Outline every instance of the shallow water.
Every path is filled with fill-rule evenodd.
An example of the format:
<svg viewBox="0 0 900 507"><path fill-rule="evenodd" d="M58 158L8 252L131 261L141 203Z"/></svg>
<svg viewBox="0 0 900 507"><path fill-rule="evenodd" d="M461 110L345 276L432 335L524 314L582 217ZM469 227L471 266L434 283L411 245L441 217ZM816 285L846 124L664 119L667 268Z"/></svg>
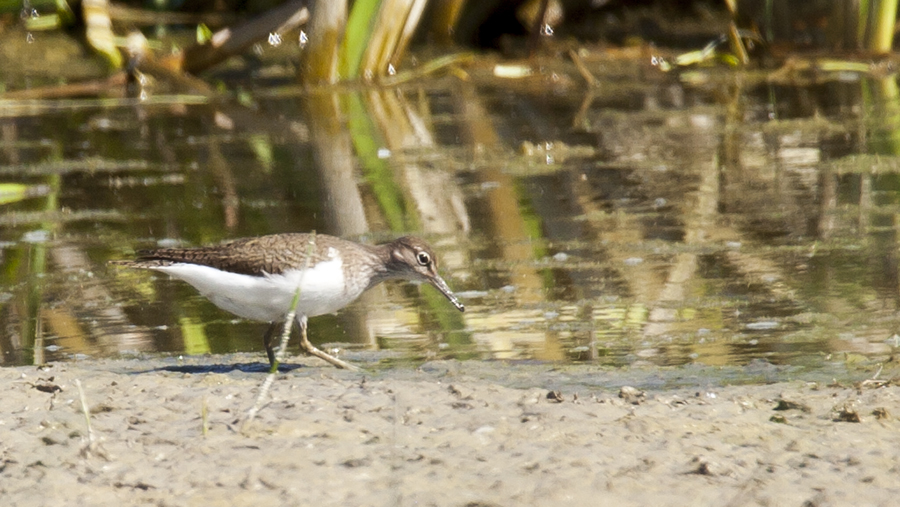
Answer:
<svg viewBox="0 0 900 507"><path fill-rule="evenodd" d="M757 359L816 371L839 362L888 361L900 345L897 215L900 210L900 109L896 82L843 73L829 81L787 85L716 71L663 74L640 58L588 62L599 83L590 91L564 62L533 62L531 76L508 81L490 77L492 63L480 62L469 70L469 81L447 78L397 88L314 96L288 87L264 86L246 91L243 102L212 103L201 97L154 94L147 100L0 101L0 183L26 183L30 188L0 209L0 361L7 365L146 352L190 354L260 351L265 325L238 320L214 307L184 283L150 273L125 271L105 265L145 247L206 244L244 236L310 230L373 242L413 232L435 244L445 278L468 308L461 315L431 288L389 283L339 314L311 320L312 342L382 352L383 362L441 358L528 359L620 365L745 365Z"/></svg>

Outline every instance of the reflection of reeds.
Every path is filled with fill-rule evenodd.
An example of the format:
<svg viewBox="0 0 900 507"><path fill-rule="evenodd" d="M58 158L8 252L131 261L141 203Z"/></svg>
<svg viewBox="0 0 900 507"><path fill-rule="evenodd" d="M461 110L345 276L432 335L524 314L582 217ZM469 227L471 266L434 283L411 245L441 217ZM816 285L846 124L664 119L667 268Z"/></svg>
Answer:
<svg viewBox="0 0 900 507"><path fill-rule="evenodd" d="M863 111L868 115L877 111L877 126L866 137L870 154L887 155L900 155L900 86L898 86L896 74L892 76L878 79L866 79L862 81L863 99Z"/></svg>
<svg viewBox="0 0 900 507"><path fill-rule="evenodd" d="M222 195L222 208L225 228L229 231L233 231L238 227L240 204L233 168L226 157L222 154L220 146L216 139L211 137L208 144L208 164ZM248 167L243 170L250 170Z"/></svg>
<svg viewBox="0 0 900 507"><path fill-rule="evenodd" d="M59 340L57 344L67 350L86 350L85 341L95 342L101 352L106 353L141 350L147 349L150 341L145 329L134 327L120 306L108 304L114 299L105 284L99 279L84 279L84 274L92 271L95 265L85 252L82 246L64 242L53 245L49 253L54 265L54 270L72 279L81 279L79 283L72 285L64 296L66 304L57 306L50 315L56 318L46 320ZM80 323L78 326L54 327L65 322Z"/></svg>
<svg viewBox="0 0 900 507"><path fill-rule="evenodd" d="M369 184L390 229L394 231L414 230L417 219L416 215L407 209L402 190L394 176L392 167L386 159L379 151L388 148L382 140L384 137L383 132L377 129L372 116L367 112L360 93L351 93L343 96L343 102L348 118L348 128L364 177Z"/></svg>
<svg viewBox="0 0 900 507"><path fill-rule="evenodd" d="M515 306L503 310L491 309L481 313L476 310L466 315L469 325L481 330L476 335L475 340L489 343L489 347L507 350L527 342L540 342L536 356L547 361L565 359L555 334L537 333L530 336L526 333L509 331L507 323L540 319L541 310L533 308L546 300L544 272L536 266L536 258L542 255L540 219L526 203L521 186L499 163L482 163L473 175L480 184L491 189L485 201L484 220L493 244L500 250L495 253L509 268L508 284L515 287ZM463 84L456 95L456 112L461 117L463 140L474 154L504 149L490 116L474 86Z"/></svg>
<svg viewBox="0 0 900 507"><path fill-rule="evenodd" d="M429 234L452 235L469 229L468 217L462 206L462 193L447 170L426 168L413 156L397 161L401 156L434 146L433 135L427 123L410 105L401 92L372 90L364 93L351 93L343 96L350 131L363 173L379 206L379 210L392 231L400 233L412 230L421 230ZM463 329L465 325L462 316L446 311L446 302L441 294L426 289L422 294L429 314L434 316L440 330L446 332ZM466 335L454 339L464 342L469 341Z"/></svg>
<svg viewBox="0 0 900 507"><path fill-rule="evenodd" d="M211 349L206 333L205 325L196 318L188 316L183 316L178 319L178 327L181 333L184 353L191 355L200 355L210 353Z"/></svg>
<svg viewBox="0 0 900 507"><path fill-rule="evenodd" d="M341 97L335 93L311 94L304 103L309 122L310 141L315 159L315 169L321 181L321 202L327 231L338 236L353 236L363 234L369 230L369 222L366 216L361 193L356 181L352 134L341 124Z"/></svg>
<svg viewBox="0 0 900 507"><path fill-rule="evenodd" d="M45 199L39 211L13 211L5 217L8 223L19 226L27 225L35 228L23 242L27 247L27 261L10 265L16 268L3 276L25 280L20 336L22 341L15 347L23 352L16 362L41 364L47 360L45 335L55 336L54 344L66 351L85 351L91 348L90 342L99 342L101 351L135 350L143 348L147 341L143 331L132 326L120 307L108 303L113 300L103 281L85 276L96 268L81 247L57 239L56 235L68 222L88 219L98 221L121 218L121 213L90 210L72 213L62 213L59 199L63 186L63 176L68 173L91 172L94 168L112 171L115 164L95 160L73 163L63 160L60 145L52 146L49 158L40 164L15 168L0 168L0 172L23 175L32 178L40 178L43 183L37 186ZM50 275L54 271L79 282L69 284L65 291L57 291ZM60 300L63 304L48 305L47 299Z"/></svg>
<svg viewBox="0 0 900 507"><path fill-rule="evenodd" d="M44 364L43 321L42 315L44 280L47 268L47 249L46 244L55 230L55 224L49 221L42 224L41 230L46 236L30 244L30 251L28 268L25 316L22 325L22 347L26 352L30 350L33 364ZM46 197L44 208L45 213L58 211L58 200L61 183L61 177L57 175L49 175L46 182L50 190Z"/></svg>
<svg viewBox="0 0 900 507"><path fill-rule="evenodd" d="M540 232L535 229L533 218L528 216L527 207L521 206L522 201L515 180L494 163L475 172L476 178L484 185L491 185L490 197L486 200L488 220L497 245L502 251L500 257L511 264L511 283L516 284L519 303L530 304L543 301L544 278L532 265L536 253L533 233ZM473 86L463 85L457 97L457 109L462 118L465 141L471 145L475 153L500 147L500 139Z"/></svg>
<svg viewBox="0 0 900 507"><path fill-rule="evenodd" d="M31 185L19 183L0 183L0 205L15 203L30 198L37 197L46 195L50 188L45 185Z"/></svg>

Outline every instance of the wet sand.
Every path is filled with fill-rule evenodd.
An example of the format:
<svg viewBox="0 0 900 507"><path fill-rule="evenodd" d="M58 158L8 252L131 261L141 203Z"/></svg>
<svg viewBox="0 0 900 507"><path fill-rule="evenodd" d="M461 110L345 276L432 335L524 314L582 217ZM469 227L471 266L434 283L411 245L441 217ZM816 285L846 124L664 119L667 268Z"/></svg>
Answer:
<svg viewBox="0 0 900 507"><path fill-rule="evenodd" d="M100 360L0 369L5 388L0 413L0 497L6 506L91 505L230 506L234 505L475 506L553 505L696 506L896 505L900 492L900 388L891 382L829 384L802 380L716 387L689 369L671 370L664 379L653 370L612 370L589 366L444 361L358 373L340 371L308 358L291 358L292 367L276 377L267 403L252 423L242 423L266 374L257 354L207 357ZM80 381L90 416L89 432L75 380ZM681 386L654 388L654 382Z"/></svg>

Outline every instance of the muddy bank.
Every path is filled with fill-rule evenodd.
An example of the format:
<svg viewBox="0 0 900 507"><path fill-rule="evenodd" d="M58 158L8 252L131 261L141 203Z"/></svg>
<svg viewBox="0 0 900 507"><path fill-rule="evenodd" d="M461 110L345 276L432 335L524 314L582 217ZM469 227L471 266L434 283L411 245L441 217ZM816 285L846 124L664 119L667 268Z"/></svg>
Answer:
<svg viewBox="0 0 900 507"><path fill-rule="evenodd" d="M703 386L667 388L613 388L616 380L656 379L659 373L531 364L437 362L359 374L335 370L311 359L293 358L294 367L277 376L269 402L249 426L240 422L253 403L265 373L257 355L246 356L102 360L0 369L5 388L0 414L0 494L6 506L151 504L172 506L289 505L693 505L895 505L900 488L895 479L900 468L900 389L891 382L829 383L800 380L763 385ZM75 380L80 380L90 413L90 433Z"/></svg>

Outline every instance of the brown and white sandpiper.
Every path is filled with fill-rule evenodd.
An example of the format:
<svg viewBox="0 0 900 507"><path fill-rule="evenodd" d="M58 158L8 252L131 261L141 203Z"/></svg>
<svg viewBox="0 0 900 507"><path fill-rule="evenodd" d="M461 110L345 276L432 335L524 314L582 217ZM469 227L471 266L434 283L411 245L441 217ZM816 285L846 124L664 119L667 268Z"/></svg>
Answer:
<svg viewBox="0 0 900 507"><path fill-rule="evenodd" d="M273 336L290 311L299 288L295 320L301 332L301 346L308 352L341 367L352 366L321 351L309 343L306 332L308 318L335 312L351 303L367 290L386 280L397 279L428 282L446 296L461 312L465 309L438 273L435 255L429 245L419 238L408 236L375 246L361 244L322 234L288 233L241 239L219 245L194 248L167 248L139 252L136 260L111 261L116 265L160 271L187 282L217 306L243 318L272 323L263 339L270 363L275 364Z"/></svg>

